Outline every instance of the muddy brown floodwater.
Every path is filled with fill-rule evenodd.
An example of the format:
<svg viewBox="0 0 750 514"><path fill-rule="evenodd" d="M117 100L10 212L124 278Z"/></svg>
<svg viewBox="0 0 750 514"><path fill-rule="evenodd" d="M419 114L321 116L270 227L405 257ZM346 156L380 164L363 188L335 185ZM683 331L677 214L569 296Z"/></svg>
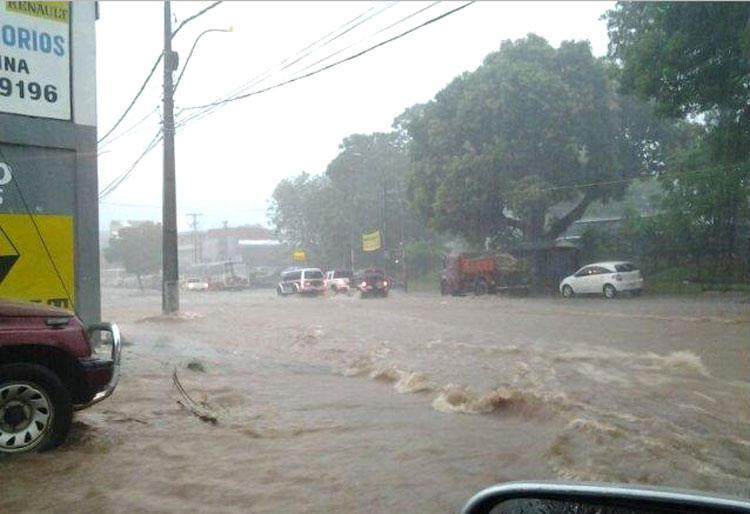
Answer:
<svg viewBox="0 0 750 514"><path fill-rule="evenodd" d="M182 320L159 319L160 296L123 289L103 291L103 317L119 322L128 341L119 388L110 400L78 414L68 442L57 451L2 460L0 512L175 512L245 513L250 512L455 512L475 491L497 482L522 479L562 479L631 482L677 486L750 497L750 304L737 297L585 299L457 297L395 292L390 298L362 300L356 297L278 298L268 291L182 294ZM175 367L187 392L217 415L217 425L203 422L181 406L171 376ZM204 366L204 373L186 368L194 359Z"/></svg>

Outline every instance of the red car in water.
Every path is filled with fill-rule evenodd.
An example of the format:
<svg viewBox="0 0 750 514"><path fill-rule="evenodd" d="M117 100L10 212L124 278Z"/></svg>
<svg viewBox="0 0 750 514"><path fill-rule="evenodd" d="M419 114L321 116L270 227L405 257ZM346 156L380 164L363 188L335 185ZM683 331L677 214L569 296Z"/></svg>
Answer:
<svg viewBox="0 0 750 514"><path fill-rule="evenodd" d="M50 449L62 443L68 433L72 420L73 411L87 408L109 397L116 387L119 376L121 353L121 337L116 324L104 323L85 326L77 316L66 310L44 305L2 299L0 303L0 455Z"/></svg>

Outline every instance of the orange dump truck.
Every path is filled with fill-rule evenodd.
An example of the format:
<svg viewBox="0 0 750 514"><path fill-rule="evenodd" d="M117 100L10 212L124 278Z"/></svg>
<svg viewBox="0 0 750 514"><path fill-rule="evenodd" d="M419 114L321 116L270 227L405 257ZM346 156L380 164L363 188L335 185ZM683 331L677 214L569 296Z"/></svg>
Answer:
<svg viewBox="0 0 750 514"><path fill-rule="evenodd" d="M521 262L508 254L483 251L463 252L446 257L443 271L441 275L441 294L459 295L468 292L472 292L476 295L506 291L527 293L529 285L528 274Z"/></svg>

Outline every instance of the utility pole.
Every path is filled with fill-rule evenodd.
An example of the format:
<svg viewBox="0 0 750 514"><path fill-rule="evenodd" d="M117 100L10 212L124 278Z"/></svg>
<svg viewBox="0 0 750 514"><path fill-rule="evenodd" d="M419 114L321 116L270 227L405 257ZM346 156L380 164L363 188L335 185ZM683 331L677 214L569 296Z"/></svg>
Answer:
<svg viewBox="0 0 750 514"><path fill-rule="evenodd" d="M384 179L383 184L383 241L384 269L386 275L388 275L390 266L389 266L391 258L388 243L388 213L387 190L387 183Z"/></svg>
<svg viewBox="0 0 750 514"><path fill-rule="evenodd" d="M229 251L228 228L228 221L224 220L222 223L223 229L223 233L222 250L223 260L229 260Z"/></svg>
<svg viewBox="0 0 750 514"><path fill-rule="evenodd" d="M189 213L186 215L192 217L191 227L193 230L193 264L198 264L201 259L201 253L203 253L199 251L199 241L197 227L197 217L204 215L201 213Z"/></svg>
<svg viewBox="0 0 750 514"><path fill-rule="evenodd" d="M163 228L162 241L163 245L162 256L162 313L166 315L178 312L179 307L177 231L175 166L173 84L173 73L178 67L178 56L172 49L171 6L169 1L164 2L164 48L163 61L164 67L163 96L163 203L162 224Z"/></svg>

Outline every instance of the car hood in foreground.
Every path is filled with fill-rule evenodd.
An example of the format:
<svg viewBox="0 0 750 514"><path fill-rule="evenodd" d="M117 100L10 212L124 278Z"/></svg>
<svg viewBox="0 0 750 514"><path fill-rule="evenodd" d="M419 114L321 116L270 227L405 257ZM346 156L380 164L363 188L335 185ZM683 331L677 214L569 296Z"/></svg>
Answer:
<svg viewBox="0 0 750 514"><path fill-rule="evenodd" d="M64 316L72 317L73 313L64 309L52 306L30 302L7 299L0 299L0 317L35 317Z"/></svg>

